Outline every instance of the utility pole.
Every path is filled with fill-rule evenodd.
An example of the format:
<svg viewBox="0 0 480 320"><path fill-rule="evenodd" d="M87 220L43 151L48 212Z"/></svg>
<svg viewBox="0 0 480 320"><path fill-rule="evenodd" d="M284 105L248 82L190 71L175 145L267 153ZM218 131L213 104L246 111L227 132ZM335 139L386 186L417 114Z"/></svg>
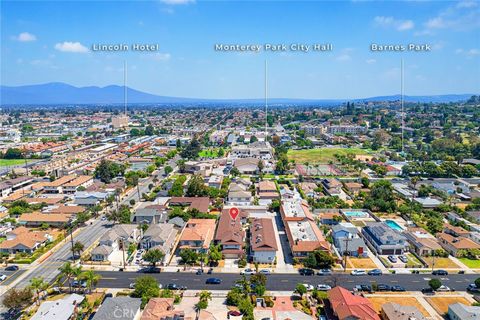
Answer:
<svg viewBox="0 0 480 320"><path fill-rule="evenodd" d="M345 244L345 249L343 253L344 267L344 272L346 272L347 266L348 247L349 242L352 240L352 239L347 236L344 240Z"/></svg>
<svg viewBox="0 0 480 320"><path fill-rule="evenodd" d="M124 115L127 116L127 63L125 59L124 62Z"/></svg>
<svg viewBox="0 0 480 320"><path fill-rule="evenodd" d="M268 73L268 67L267 60L265 60L265 141L267 141L267 137L268 129L267 130L268 124L268 85L268 81L267 77Z"/></svg>
<svg viewBox="0 0 480 320"><path fill-rule="evenodd" d="M72 257L73 263L75 263L75 254L74 250L73 233L73 226L71 221L69 222L70 238L71 243Z"/></svg>
<svg viewBox="0 0 480 320"><path fill-rule="evenodd" d="M402 153L402 157L404 153L404 66L403 57L401 60L401 135Z"/></svg>
<svg viewBox="0 0 480 320"><path fill-rule="evenodd" d="M124 272L126 267L125 256L125 241L123 237L119 239L121 239L122 248L123 262L123 270Z"/></svg>

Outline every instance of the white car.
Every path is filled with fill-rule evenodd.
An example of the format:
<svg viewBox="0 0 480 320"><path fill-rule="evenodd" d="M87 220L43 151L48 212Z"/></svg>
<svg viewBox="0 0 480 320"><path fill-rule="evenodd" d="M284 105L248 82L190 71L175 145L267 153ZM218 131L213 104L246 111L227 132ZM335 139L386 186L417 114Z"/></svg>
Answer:
<svg viewBox="0 0 480 320"><path fill-rule="evenodd" d="M1 275L0 276L0 281L3 281L7 279L7 276L3 274Z"/></svg>
<svg viewBox="0 0 480 320"><path fill-rule="evenodd" d="M135 289L135 283L130 283L129 286L130 289Z"/></svg>
<svg viewBox="0 0 480 320"><path fill-rule="evenodd" d="M270 270L266 269L263 269L258 272L265 275L269 275L271 274Z"/></svg>
<svg viewBox="0 0 480 320"><path fill-rule="evenodd" d="M448 286L442 285L435 291L440 292L448 292L452 291Z"/></svg>
<svg viewBox="0 0 480 320"><path fill-rule="evenodd" d="M350 274L353 276L367 275L367 272L365 270L361 269L354 269L356 270L352 270Z"/></svg>
<svg viewBox="0 0 480 320"><path fill-rule="evenodd" d="M242 270L240 273L242 275L253 275L255 274L255 270L247 268L247 269Z"/></svg>
<svg viewBox="0 0 480 320"><path fill-rule="evenodd" d="M332 289L330 285L324 284L318 284L317 286L317 290L322 291L328 291Z"/></svg>
<svg viewBox="0 0 480 320"><path fill-rule="evenodd" d="M308 290L306 291L310 291L314 290L314 286L310 284L304 283L303 286Z"/></svg>

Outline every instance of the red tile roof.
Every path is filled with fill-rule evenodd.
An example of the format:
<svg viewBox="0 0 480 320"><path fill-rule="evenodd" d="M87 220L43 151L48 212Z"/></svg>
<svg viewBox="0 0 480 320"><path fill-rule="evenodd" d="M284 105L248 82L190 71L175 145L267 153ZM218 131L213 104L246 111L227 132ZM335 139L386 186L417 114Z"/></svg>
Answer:
<svg viewBox="0 0 480 320"><path fill-rule="evenodd" d="M380 320L380 318L373 307L370 301L366 298L358 295L354 295L346 289L341 287L335 287L328 292L329 301L334 312L340 320L346 319L373 320Z"/></svg>

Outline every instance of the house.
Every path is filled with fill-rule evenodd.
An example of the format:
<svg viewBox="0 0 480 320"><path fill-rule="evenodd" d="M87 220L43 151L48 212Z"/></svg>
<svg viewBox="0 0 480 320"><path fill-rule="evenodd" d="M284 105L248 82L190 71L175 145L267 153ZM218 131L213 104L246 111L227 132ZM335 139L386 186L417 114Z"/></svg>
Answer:
<svg viewBox="0 0 480 320"><path fill-rule="evenodd" d="M258 159L269 160L273 158L273 149L269 142L265 141L256 141L247 145L239 145L232 147L229 157L237 159L252 158L256 159L258 164Z"/></svg>
<svg viewBox="0 0 480 320"><path fill-rule="evenodd" d="M207 252L213 239L216 225L216 219L190 219L185 226L180 237L179 243L178 245L181 249L185 248L189 248L196 251L203 252Z"/></svg>
<svg viewBox="0 0 480 320"><path fill-rule="evenodd" d="M166 221L168 217L167 208L166 206L153 204L150 202L142 202L136 210L132 218L132 222L138 224L155 224L167 222Z"/></svg>
<svg viewBox="0 0 480 320"><path fill-rule="evenodd" d="M168 202L169 206L188 206L189 209L196 209L201 212L206 213L210 212L209 211L210 199L209 197L172 197Z"/></svg>
<svg viewBox="0 0 480 320"><path fill-rule="evenodd" d="M85 298L83 295L73 294L69 294L62 298L52 301L44 301L40 306L36 312L30 319L33 320L49 320L53 319L58 320L68 320L76 318L77 309L80 303L82 303Z"/></svg>
<svg viewBox="0 0 480 320"><path fill-rule="evenodd" d="M252 221L250 228L250 232L251 236L250 241L250 249L251 255L253 262L264 263L274 263L278 249L278 245L275 236L273 223L271 218L257 218Z"/></svg>
<svg viewBox="0 0 480 320"><path fill-rule="evenodd" d="M435 208L441 205L442 203L443 202L439 200L434 198L428 197L417 197L413 199L416 202L422 205L423 208Z"/></svg>
<svg viewBox="0 0 480 320"><path fill-rule="evenodd" d="M144 233L140 243L142 248L144 249L159 248L166 256L170 253L174 245L176 237L178 233L178 229L175 229L175 225L170 223L163 223L161 224L151 224L147 230Z"/></svg>
<svg viewBox="0 0 480 320"><path fill-rule="evenodd" d="M455 303L448 306L448 313L447 313L450 320L480 320L480 307L476 306L468 306L461 303Z"/></svg>
<svg viewBox="0 0 480 320"><path fill-rule="evenodd" d="M335 225L339 223L342 219L342 217L339 211L338 210L336 211L332 211L320 212L318 215L319 220L321 225Z"/></svg>
<svg viewBox="0 0 480 320"><path fill-rule="evenodd" d="M336 248L341 256L345 255L358 257L361 256L366 256L368 251L365 242L358 235L356 227L350 223L340 223L332 227L332 235L334 242Z"/></svg>
<svg viewBox="0 0 480 320"><path fill-rule="evenodd" d="M371 302L366 298L359 295L355 295L343 287L338 286L328 291L328 297L333 313L340 320L380 320L380 319Z"/></svg>
<svg viewBox="0 0 480 320"><path fill-rule="evenodd" d="M219 175L211 175L209 178L207 183L209 187L216 188L216 189L220 189L222 185L223 181L223 176Z"/></svg>
<svg viewBox="0 0 480 320"><path fill-rule="evenodd" d="M406 249L407 245L407 239L402 235L398 232L389 227L385 222L375 222L373 223L369 223L362 229L362 233L365 238L372 246L378 254L383 255L398 255L403 254Z"/></svg>
<svg viewBox="0 0 480 320"><path fill-rule="evenodd" d="M318 188L316 184L312 182L303 182L299 183L299 185L300 190L302 190L303 194L307 197L313 198L317 196L318 194L315 190Z"/></svg>
<svg viewBox="0 0 480 320"><path fill-rule="evenodd" d="M209 162L190 161L186 161L188 162L185 162L185 168L184 170L186 173L195 174L201 175L203 177L209 177L212 173L213 168L213 164Z"/></svg>
<svg viewBox="0 0 480 320"><path fill-rule="evenodd" d="M51 182L45 184L44 187L44 192L47 193L63 193L63 185L64 185L76 179L76 175L67 175L59 178Z"/></svg>
<svg viewBox="0 0 480 320"><path fill-rule="evenodd" d="M74 203L81 206L91 207L95 206L99 204L107 198L108 194L107 192L93 191L77 191L74 195Z"/></svg>
<svg viewBox="0 0 480 320"><path fill-rule="evenodd" d="M280 213L283 221L296 221L309 220L314 221L313 217L309 209L307 202L299 199L290 199L286 200L282 200L280 208Z"/></svg>
<svg viewBox="0 0 480 320"><path fill-rule="evenodd" d="M220 244L222 249L222 253L225 258L233 258L237 259L243 256L244 252L242 248L244 243L245 233L242 228L242 225L240 217L237 217L234 221L230 216L228 210L224 210L221 215L218 224L214 239L215 244Z"/></svg>
<svg viewBox="0 0 480 320"><path fill-rule="evenodd" d="M176 310L174 303L174 298L151 298L148 302L143 311L142 315L141 320L181 320L185 319L185 314L183 310Z"/></svg>
<svg viewBox="0 0 480 320"><path fill-rule="evenodd" d="M439 243L437 239L432 235L422 228L418 227L410 228L403 232L403 233L410 245L411 249L420 256L429 256L433 254L437 250L442 249L442 247Z"/></svg>
<svg viewBox="0 0 480 320"><path fill-rule="evenodd" d="M460 250L480 249L480 245L468 238L460 236L459 238L447 233L443 232L436 235L439 242L443 249L453 255L453 256L457 256Z"/></svg>
<svg viewBox="0 0 480 320"><path fill-rule="evenodd" d="M308 220L296 221L288 220L284 220L285 230L290 247L291 250L294 257L302 258L306 257L310 253L316 250L320 250L330 252L330 244L325 239L322 233L314 221Z"/></svg>
<svg viewBox="0 0 480 320"><path fill-rule="evenodd" d="M85 208L81 206L73 205L60 205L56 204L58 205L53 205L43 208L42 213L61 214L75 215L81 213L85 211Z"/></svg>
<svg viewBox="0 0 480 320"><path fill-rule="evenodd" d="M81 175L70 181L62 185L63 193L67 193L72 194L76 192L77 190L81 189L85 190L88 187L93 184L93 176Z"/></svg>
<svg viewBox="0 0 480 320"><path fill-rule="evenodd" d="M22 226L15 229L11 231L6 233L6 239L0 245L0 252L12 254L19 252L32 253L41 246L48 242L53 240L52 236L46 232L40 231L33 231L27 228Z"/></svg>
<svg viewBox="0 0 480 320"><path fill-rule="evenodd" d="M417 307L413 306L408 306L397 304L399 303L388 302L382 306L381 312L380 312L382 319L387 320L427 320L422 313Z"/></svg>
<svg viewBox="0 0 480 320"><path fill-rule="evenodd" d="M234 163L234 167L238 169L241 174L257 174L258 170L258 164L259 160L255 158L243 158L241 159L236 159Z"/></svg>
<svg viewBox="0 0 480 320"><path fill-rule="evenodd" d="M32 213L26 213L22 214L18 220L19 224L29 227L37 227L41 226L45 224L54 227L62 227L70 223L73 219L73 215L67 214L62 214L44 213L34 212Z"/></svg>
<svg viewBox="0 0 480 320"><path fill-rule="evenodd" d="M348 182L344 184L346 190L352 194L356 195L362 190L363 186L362 184L355 182Z"/></svg>
<svg viewBox="0 0 480 320"><path fill-rule="evenodd" d="M258 196L260 200L268 200L270 201L274 199L279 199L280 197L276 187L276 185L274 181L263 180L265 181L260 181L258 184Z"/></svg>
<svg viewBox="0 0 480 320"><path fill-rule="evenodd" d="M328 178L322 180L322 184L326 192L331 196L333 196L338 195L342 193L341 188L342 188L342 184L338 179L334 178Z"/></svg>
<svg viewBox="0 0 480 320"><path fill-rule="evenodd" d="M125 242L125 248L128 248L128 245L132 243L138 243L141 237L141 232L137 225L129 224L116 224L101 237L99 241L99 245L104 245L112 247L114 249L122 249L122 243Z"/></svg>
<svg viewBox="0 0 480 320"><path fill-rule="evenodd" d="M444 226L444 232L451 235L455 237L461 237L459 236L468 237L470 233L470 232L466 230L462 227L458 226L454 226L448 223L445 223Z"/></svg>
<svg viewBox="0 0 480 320"><path fill-rule="evenodd" d="M250 205L252 202L252 195L250 191L236 191L230 190L227 197L227 201L229 205L236 205L241 206Z"/></svg>
<svg viewBox="0 0 480 320"><path fill-rule="evenodd" d="M129 170L134 171L145 171L149 166L153 164L153 160L152 159L137 157L132 157L128 159L128 163L130 164Z"/></svg>
<svg viewBox="0 0 480 320"><path fill-rule="evenodd" d="M113 319L122 320L136 320L140 319L141 312L140 308L141 304L141 298L133 298L125 296L116 297L106 298L102 304L91 319L94 320L109 320Z"/></svg>
<svg viewBox="0 0 480 320"><path fill-rule="evenodd" d="M11 193L26 186L30 184L33 180L31 177L16 177L18 178L11 179L4 181L0 182L0 197L6 197Z"/></svg>
<svg viewBox="0 0 480 320"><path fill-rule="evenodd" d="M105 261L109 261L113 252L114 252L114 248L112 246L104 245L100 245L96 247L91 251L91 261L99 261L97 262Z"/></svg>

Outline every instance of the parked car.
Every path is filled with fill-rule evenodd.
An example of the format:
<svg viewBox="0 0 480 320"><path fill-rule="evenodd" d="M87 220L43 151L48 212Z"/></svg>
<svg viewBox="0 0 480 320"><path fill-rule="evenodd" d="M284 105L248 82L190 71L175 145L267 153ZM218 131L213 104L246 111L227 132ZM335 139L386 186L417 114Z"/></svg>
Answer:
<svg viewBox="0 0 480 320"><path fill-rule="evenodd" d="M476 293L480 292L480 288L477 287L475 283L472 283L467 286L467 291L472 292L478 292Z"/></svg>
<svg viewBox="0 0 480 320"><path fill-rule="evenodd" d="M408 262L408 258L404 255L401 255L397 258L404 263L407 263Z"/></svg>
<svg viewBox="0 0 480 320"><path fill-rule="evenodd" d="M356 285L354 288L354 290L359 291L368 292L372 292L372 289L370 285L363 284L361 285Z"/></svg>
<svg viewBox="0 0 480 320"><path fill-rule="evenodd" d="M206 279L206 284L221 284L222 280L221 282L221 279L217 278L210 278Z"/></svg>
<svg viewBox="0 0 480 320"><path fill-rule="evenodd" d="M160 268L156 268L148 267L146 268L142 268L144 269L139 270L139 272L144 273L160 273Z"/></svg>
<svg viewBox="0 0 480 320"><path fill-rule="evenodd" d="M356 270L352 270L350 274L354 276L367 275L367 272L365 270L361 269L354 269Z"/></svg>
<svg viewBox="0 0 480 320"><path fill-rule="evenodd" d="M306 291L310 291L314 290L314 286L310 284L304 283L303 286L308 290Z"/></svg>
<svg viewBox="0 0 480 320"><path fill-rule="evenodd" d="M129 286L130 289L135 289L135 283L130 283Z"/></svg>
<svg viewBox="0 0 480 320"><path fill-rule="evenodd" d="M383 284L378 284L377 287L377 291L391 291L391 287L389 285Z"/></svg>
<svg viewBox="0 0 480 320"><path fill-rule="evenodd" d="M396 257L392 255L389 255L388 258L389 261L390 259L390 262L395 263L399 262L398 261Z"/></svg>
<svg viewBox="0 0 480 320"><path fill-rule="evenodd" d="M445 285L442 285L435 291L440 292L448 292L453 291L452 289Z"/></svg>
<svg viewBox="0 0 480 320"><path fill-rule="evenodd" d="M203 270L202 269L198 269L196 272L196 275L202 275L203 274Z"/></svg>
<svg viewBox="0 0 480 320"><path fill-rule="evenodd" d="M427 294L435 294L435 292L432 288L428 287L426 288L422 288L421 291L422 293Z"/></svg>
<svg viewBox="0 0 480 320"><path fill-rule="evenodd" d="M15 265L9 265L11 266L7 266L5 269L5 271L15 271L19 270L19 267Z"/></svg>
<svg viewBox="0 0 480 320"><path fill-rule="evenodd" d="M270 270L266 269L263 269L259 271L260 274L269 275L271 274Z"/></svg>
<svg viewBox="0 0 480 320"><path fill-rule="evenodd" d="M213 272L213 268L210 268L207 272L207 274L212 274Z"/></svg>
<svg viewBox="0 0 480 320"><path fill-rule="evenodd" d="M168 284L166 288L170 290L185 290L187 289L186 286L180 286L174 283L169 283L171 284Z"/></svg>
<svg viewBox="0 0 480 320"><path fill-rule="evenodd" d="M399 285L395 285L391 286L391 291L402 292L406 291L407 290L403 287Z"/></svg>
<svg viewBox="0 0 480 320"><path fill-rule="evenodd" d="M84 280L74 280L72 283L72 287L81 288L86 288L87 286L87 282Z"/></svg>
<svg viewBox="0 0 480 320"><path fill-rule="evenodd" d="M299 274L302 275L307 276L311 276L315 274L314 270L312 269L306 268L303 268L299 269Z"/></svg>
<svg viewBox="0 0 480 320"><path fill-rule="evenodd" d="M330 275L332 274L332 270L330 269L324 269L320 270L317 274L323 276Z"/></svg>
<svg viewBox="0 0 480 320"><path fill-rule="evenodd" d="M248 268L243 270L239 273L242 275L254 275L256 273L255 270Z"/></svg>
<svg viewBox="0 0 480 320"><path fill-rule="evenodd" d="M381 270L379 269L373 269L369 271L368 270L368 275L377 276L379 276L383 274Z"/></svg>
<svg viewBox="0 0 480 320"><path fill-rule="evenodd" d="M448 272L445 270L440 269L439 270L435 270L432 272L432 276L433 275L445 276L448 275Z"/></svg>
<svg viewBox="0 0 480 320"><path fill-rule="evenodd" d="M322 291L327 291L331 289L331 286L326 284L318 284L317 286L317 290Z"/></svg>
<svg viewBox="0 0 480 320"><path fill-rule="evenodd" d="M7 276L3 274L1 274L0 277L0 281L3 281L7 279Z"/></svg>

